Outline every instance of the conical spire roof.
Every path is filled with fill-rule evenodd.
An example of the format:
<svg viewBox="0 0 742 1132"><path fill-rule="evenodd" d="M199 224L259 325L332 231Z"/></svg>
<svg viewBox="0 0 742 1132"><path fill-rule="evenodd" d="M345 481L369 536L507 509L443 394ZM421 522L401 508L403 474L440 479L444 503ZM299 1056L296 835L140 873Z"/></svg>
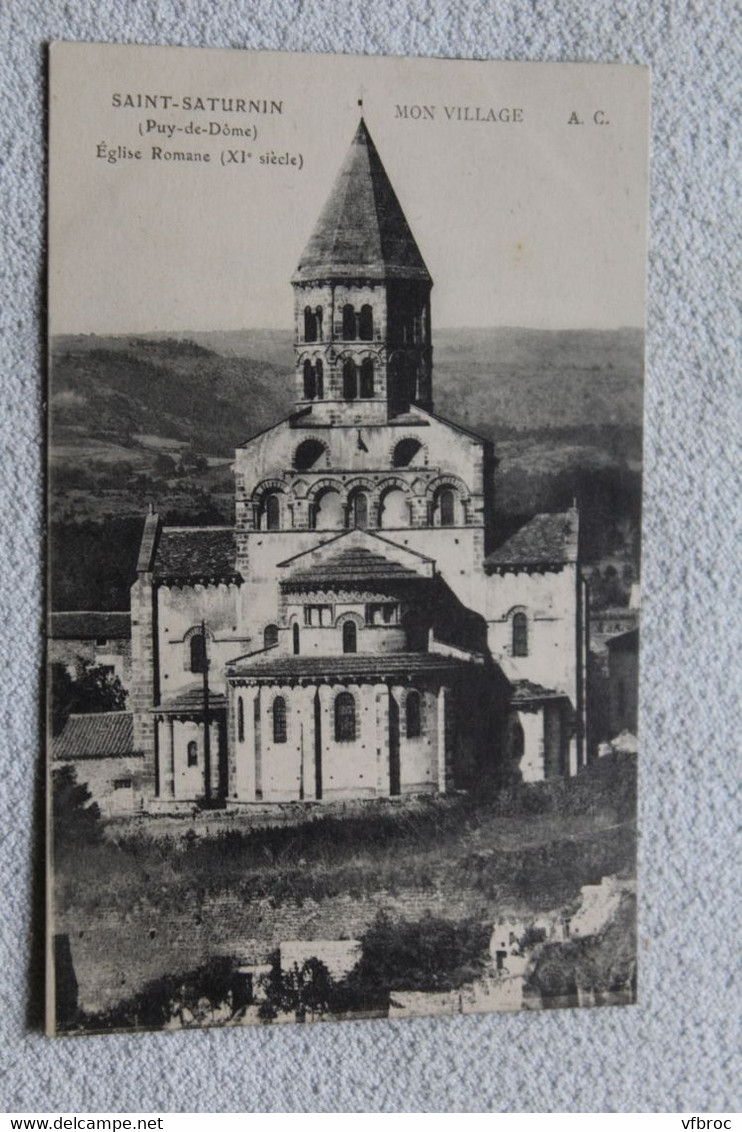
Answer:
<svg viewBox="0 0 742 1132"><path fill-rule="evenodd" d="M350 148L293 277L294 282L360 276L370 279L411 279L431 282L429 274L390 181L362 117Z"/></svg>

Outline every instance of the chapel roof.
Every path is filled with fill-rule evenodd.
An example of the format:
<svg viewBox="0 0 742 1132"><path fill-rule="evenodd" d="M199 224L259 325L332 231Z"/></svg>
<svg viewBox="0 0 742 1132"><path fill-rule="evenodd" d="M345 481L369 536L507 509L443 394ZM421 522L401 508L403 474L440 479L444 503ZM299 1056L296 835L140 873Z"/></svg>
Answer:
<svg viewBox="0 0 742 1132"><path fill-rule="evenodd" d="M282 586L288 587L367 584L371 581L416 581L434 576L434 561L428 557L367 530L357 528L345 532L316 547L278 564L278 568L285 571L280 580Z"/></svg>
<svg viewBox="0 0 742 1132"><path fill-rule="evenodd" d="M566 512L538 514L492 551L485 559L485 567L490 573L525 568L547 568L577 561L578 512L573 509Z"/></svg>
<svg viewBox="0 0 742 1132"><path fill-rule="evenodd" d="M164 528L160 532L154 555L153 572L157 580L170 583L208 581L241 582L242 578L236 568L236 547L235 534L232 528L215 527L209 528Z"/></svg>
<svg viewBox="0 0 742 1132"><path fill-rule="evenodd" d="M278 678L320 678L328 674L334 677L367 679L375 675L382 679L394 675L403 678L409 674L445 672L461 672L471 669L473 662L436 653L418 652L404 652L379 655L359 653L321 656L278 654L272 649L232 660L227 666L228 675L235 676Z"/></svg>
<svg viewBox="0 0 742 1132"><path fill-rule="evenodd" d="M327 278L362 276L369 279L404 279L431 282L430 276L374 143L362 117L351 145L328 198L300 259L293 281L298 282Z"/></svg>
<svg viewBox="0 0 742 1132"><path fill-rule="evenodd" d="M51 613L49 618L48 637L58 640L91 640L101 638L112 639L128 639L131 635L130 613L114 611L65 611Z"/></svg>
<svg viewBox="0 0 742 1132"><path fill-rule="evenodd" d="M70 715L61 734L53 739L52 745L54 760L107 758L112 758L141 753L134 750L133 717L130 712L113 711L107 712Z"/></svg>
<svg viewBox="0 0 742 1132"><path fill-rule="evenodd" d="M204 703L204 695L203 680L198 683L191 685L175 694L157 706L151 709L154 713L177 714L195 714L203 711ZM209 705L210 711L217 711L226 708L226 698L224 694L210 690L209 695Z"/></svg>
<svg viewBox="0 0 742 1132"><path fill-rule="evenodd" d="M421 577L419 572L365 548L359 547L342 548L335 554L323 562L303 567L299 564L281 580L283 585L292 586L314 583L327 584L331 583L346 584L367 583L374 579L402 581L418 581Z"/></svg>

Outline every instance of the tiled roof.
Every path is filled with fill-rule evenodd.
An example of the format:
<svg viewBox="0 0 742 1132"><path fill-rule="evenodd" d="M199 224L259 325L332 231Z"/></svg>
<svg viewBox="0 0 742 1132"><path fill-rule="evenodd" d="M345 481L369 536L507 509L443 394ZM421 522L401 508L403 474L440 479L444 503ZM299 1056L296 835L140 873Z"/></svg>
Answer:
<svg viewBox="0 0 742 1132"><path fill-rule="evenodd" d="M130 612L93 611L76 611L72 612L51 612L48 634L50 638L61 640L91 640L99 638L114 639L129 639L131 634Z"/></svg>
<svg viewBox="0 0 742 1132"><path fill-rule="evenodd" d="M510 702L516 705L520 703L530 703L536 701L559 699L565 698L564 694L522 678L522 680L511 681L511 689Z"/></svg>
<svg viewBox="0 0 742 1132"><path fill-rule="evenodd" d="M396 195L363 119L361 119L347 155L298 265L293 281L360 276L372 279L398 278L430 281L430 277Z"/></svg>
<svg viewBox="0 0 742 1132"><path fill-rule="evenodd" d="M289 586L336 583L342 585L366 583L373 579L392 580L421 580L421 574L412 569L364 547L353 546L341 549L337 553L314 565L307 565L298 560L296 565L282 580L282 585Z"/></svg>
<svg viewBox="0 0 742 1132"><path fill-rule="evenodd" d="M564 513L540 514L535 516L488 555L485 561L485 567L490 570L557 565L577 561L577 511L569 511Z"/></svg>
<svg viewBox="0 0 742 1132"><path fill-rule="evenodd" d="M53 755L56 760L66 760L78 758L110 758L139 753L134 751L133 728L133 715L128 712L102 712L104 713L70 714L61 734L53 740Z"/></svg>
<svg viewBox="0 0 742 1132"><path fill-rule="evenodd" d="M346 678L355 677L368 681L369 677L377 676L381 679L391 675L404 676L408 674L427 672L461 672L472 668L472 662L435 653L409 652L379 655L358 653L317 657L313 656L271 655L272 651L268 653L261 652L251 657L238 658L226 666L230 676L264 677L280 679L333 677Z"/></svg>
<svg viewBox="0 0 742 1132"><path fill-rule="evenodd" d="M242 581L236 569L236 548L234 530L230 528L163 528L159 538L154 561L154 573L156 578L163 580L182 580L217 579L225 581Z"/></svg>
<svg viewBox="0 0 742 1132"><path fill-rule="evenodd" d="M166 700L160 705L150 710L156 713L160 712L171 713L190 713L203 711L204 697L203 684L199 683L190 686ZM209 702L210 712L226 708L226 698L224 694L209 690Z"/></svg>

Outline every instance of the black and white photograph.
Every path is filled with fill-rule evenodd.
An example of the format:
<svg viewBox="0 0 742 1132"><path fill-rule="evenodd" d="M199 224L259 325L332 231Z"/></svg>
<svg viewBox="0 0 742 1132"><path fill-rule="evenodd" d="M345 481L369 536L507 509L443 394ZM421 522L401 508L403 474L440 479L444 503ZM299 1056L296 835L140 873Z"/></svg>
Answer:
<svg viewBox="0 0 742 1132"><path fill-rule="evenodd" d="M618 1006L637 1002L636 808L649 75L640 65L475 62L55 43L50 63L47 718L48 848L47 1031L61 1035Z"/></svg>

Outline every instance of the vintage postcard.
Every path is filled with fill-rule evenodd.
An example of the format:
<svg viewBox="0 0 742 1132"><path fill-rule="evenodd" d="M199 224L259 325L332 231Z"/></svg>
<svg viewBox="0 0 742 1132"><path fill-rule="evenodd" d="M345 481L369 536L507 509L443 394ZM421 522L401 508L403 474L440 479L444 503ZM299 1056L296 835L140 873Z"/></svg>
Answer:
<svg viewBox="0 0 742 1132"><path fill-rule="evenodd" d="M49 1032L60 1033L378 1018L631 1003L636 1000L635 809L649 77L645 67L401 59L62 43L51 47L49 281Z"/></svg>

